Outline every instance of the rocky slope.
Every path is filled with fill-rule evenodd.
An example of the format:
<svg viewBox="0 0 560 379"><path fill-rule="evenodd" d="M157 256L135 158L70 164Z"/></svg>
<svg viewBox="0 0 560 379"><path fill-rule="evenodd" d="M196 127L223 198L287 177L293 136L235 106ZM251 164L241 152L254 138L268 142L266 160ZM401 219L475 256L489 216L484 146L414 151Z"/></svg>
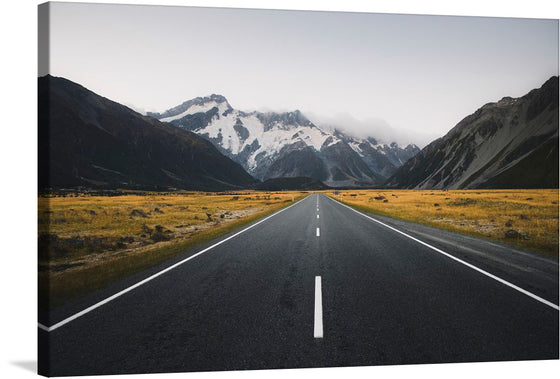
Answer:
<svg viewBox="0 0 560 379"><path fill-rule="evenodd" d="M558 77L551 77L541 88L533 90L521 98L506 97L495 103L486 104L474 113L466 117L443 137L434 141L401 167L397 171L387 182L387 186L408 188L558 188L558 124L559 120L558 95Z"/></svg>

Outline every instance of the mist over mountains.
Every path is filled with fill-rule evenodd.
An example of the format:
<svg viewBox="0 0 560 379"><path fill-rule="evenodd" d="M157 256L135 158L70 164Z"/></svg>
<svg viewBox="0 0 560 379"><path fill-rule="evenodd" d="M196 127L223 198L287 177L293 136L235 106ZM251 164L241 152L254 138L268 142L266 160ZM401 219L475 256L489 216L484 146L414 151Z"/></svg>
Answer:
<svg viewBox="0 0 560 379"><path fill-rule="evenodd" d="M351 136L337 129L327 130L317 126L298 110L280 113L272 112L245 112L233 108L224 96L214 94L210 96L194 98L161 113L148 113L148 115L186 130L192 131L209 140L226 155L242 165L251 175L260 180L283 177L293 177L304 176L319 180L331 186L339 186L380 185L405 162L420 150L413 143L403 148L395 143L387 144L381 143L374 137L359 138Z"/></svg>
<svg viewBox="0 0 560 379"><path fill-rule="evenodd" d="M360 139L364 139L373 136L378 140L389 144L394 142L401 146L415 145L421 148L424 147L435 139L441 136L436 133L420 130L415 130L411 125L409 129L397 128L393 126L385 120L380 118L374 118L358 119L347 113L338 113L332 116L326 116L313 113L307 114L315 124L322 129L328 131L339 130L350 136Z"/></svg>

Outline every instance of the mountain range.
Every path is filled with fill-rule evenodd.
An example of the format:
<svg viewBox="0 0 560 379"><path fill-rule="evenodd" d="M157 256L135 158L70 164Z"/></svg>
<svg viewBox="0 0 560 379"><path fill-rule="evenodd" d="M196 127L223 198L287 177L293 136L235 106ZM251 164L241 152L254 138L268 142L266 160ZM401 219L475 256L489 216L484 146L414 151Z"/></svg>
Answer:
<svg viewBox="0 0 560 379"><path fill-rule="evenodd" d="M63 78L45 76L38 79L39 149L39 189L77 187L163 189L175 188L205 190L220 190L247 187L255 184L256 180L238 164L221 154L211 143L195 134L140 114L122 105L100 96L75 83Z"/></svg>
<svg viewBox="0 0 560 379"><path fill-rule="evenodd" d="M47 75L38 79L39 135L39 189L78 188L185 189L219 191L239 188L272 189L325 189L324 183L334 187L367 186L398 188L558 188L558 121L558 76L552 77L540 87L519 98L504 97L499 101L487 104L462 120L444 136L432 142L420 151L414 144L401 148L397 143L381 144L374 138L356 138L336 129L328 130L317 126L300 112L244 112L233 108L222 95L214 95L192 99L162 113L140 114L127 107L98 95L71 81Z"/></svg>
<svg viewBox="0 0 560 379"><path fill-rule="evenodd" d="M182 129L194 132L210 141L225 155L242 165L251 175L260 180L283 177L309 177L323 182L330 186L382 185L403 163L420 151L417 146L411 144L402 149L395 142L389 145L380 143L374 138L361 139L347 135L339 130L326 130L317 126L298 110L283 113L267 112L245 112L233 108L224 96L214 94L206 97L198 97L171 108L162 113L148 113L149 116L156 118L163 122L168 122Z"/></svg>
<svg viewBox="0 0 560 379"><path fill-rule="evenodd" d="M443 137L432 142L395 172L385 185L400 188L553 188L558 188L559 182L558 176L559 170L558 158L559 150L558 132L559 118L558 75L546 81L540 88L533 90L519 98L504 97L500 101L486 104L460 122Z"/></svg>

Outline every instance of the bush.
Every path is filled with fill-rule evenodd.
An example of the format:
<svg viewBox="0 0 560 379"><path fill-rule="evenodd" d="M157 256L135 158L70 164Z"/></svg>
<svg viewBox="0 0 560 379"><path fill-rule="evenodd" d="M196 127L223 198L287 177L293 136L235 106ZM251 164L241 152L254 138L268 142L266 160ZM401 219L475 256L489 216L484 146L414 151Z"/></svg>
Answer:
<svg viewBox="0 0 560 379"><path fill-rule="evenodd" d="M130 217L133 217L137 216L141 217L146 218L148 217L146 213L143 211L139 209L135 209L130 212Z"/></svg>
<svg viewBox="0 0 560 379"><path fill-rule="evenodd" d="M150 237L154 242L167 241L171 239L168 235L162 232L154 232Z"/></svg>

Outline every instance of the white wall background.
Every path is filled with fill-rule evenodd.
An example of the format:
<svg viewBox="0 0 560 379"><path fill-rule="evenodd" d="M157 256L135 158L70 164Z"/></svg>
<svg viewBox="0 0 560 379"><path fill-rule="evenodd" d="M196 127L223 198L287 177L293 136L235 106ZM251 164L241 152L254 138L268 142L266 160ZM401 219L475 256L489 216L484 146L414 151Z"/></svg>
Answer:
<svg viewBox="0 0 560 379"><path fill-rule="evenodd" d="M37 66L36 62L37 6L40 2L34 0L2 1L0 16L2 45L0 80L2 113L0 134L1 189L0 206L0 255L1 301L0 322L0 376L4 378L35 378L36 362L36 170L36 88ZM381 0L374 2L354 0L269 0L265 2L256 0L154 0L138 1L119 1L120 3L211 6L257 8L348 11L516 17L559 18L560 8L551 1L543 0L520 1L476 0L441 1L431 0ZM326 369L275 370L265 371L173 374L145 376L133 375L125 378L173 378L178 377L201 378L284 378L287 374L294 378L336 378L342 376L361 378L381 377L424 378L471 378L475 377L506 378L548 377L560 371L560 361L538 361L534 362L519 362L373 367ZM96 3L104 1L88 0Z"/></svg>

